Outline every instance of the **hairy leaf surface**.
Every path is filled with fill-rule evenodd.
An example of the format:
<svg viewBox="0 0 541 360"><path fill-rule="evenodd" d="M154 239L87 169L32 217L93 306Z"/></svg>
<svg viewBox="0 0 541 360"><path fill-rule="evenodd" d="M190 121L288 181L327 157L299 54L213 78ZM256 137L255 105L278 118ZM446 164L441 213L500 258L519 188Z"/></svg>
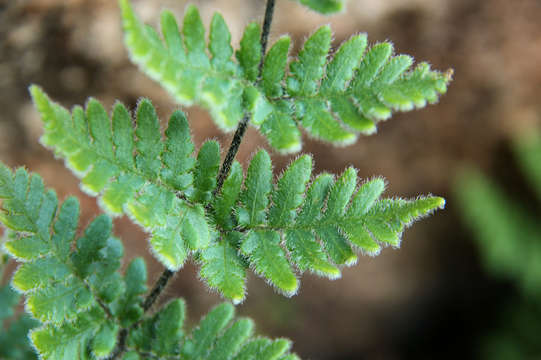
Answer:
<svg viewBox="0 0 541 360"><path fill-rule="evenodd" d="M267 139L272 147L282 152L295 152L301 149L301 127L312 137L336 144L349 144L355 141L359 133L372 135L376 130L376 123L391 117L393 111L408 111L437 101L439 95L445 93L451 76L431 70L426 62L412 68L413 58L403 55L393 56L393 45L388 42L377 44L368 49L365 34L356 35L345 42L330 57L332 33L328 26L321 27L308 38L297 56L288 65L291 43L289 36L282 36L271 46L264 59L261 75L258 68L261 59L260 26L254 23L247 25L234 61L229 31L221 15L215 14L211 22L208 46L205 39L205 31L197 9L192 6L187 7L181 31L169 11L162 15L163 42L155 31L143 24L134 12L128 0L120 0L124 25L125 42L132 59L144 72L164 86L180 103L186 105L199 104L209 109L216 124L225 131L233 130L245 113L250 115L252 125L256 126ZM339 11L343 5L342 0L299 0L305 5L324 14Z"/></svg>
<svg viewBox="0 0 541 360"><path fill-rule="evenodd" d="M151 232L150 242L158 258L171 270L179 269L191 251L201 266L200 274L210 287L216 289L227 298L240 303L245 297L246 268L250 267L280 291L289 296L296 293L299 283L296 271L310 271L333 279L340 276L339 266L355 264L358 250L370 255L378 254L382 246L398 247L403 229L417 218L443 206L444 200L435 196L411 200L380 198L384 190L384 180L375 179L359 186L356 171L350 167L335 181L330 174L320 175L307 186L312 177L312 158L305 154L294 161L274 183L270 155L262 149L253 156L244 177L241 165L234 164L221 192L213 197L220 158L218 144L212 141L204 143L195 160L185 117L178 111L171 118L165 134L171 137L162 142L155 111L146 99L138 105L136 123L144 121L146 126L134 130L122 125L122 135L115 130L115 123L128 122L129 117L116 115L128 111L118 103L113 111L112 132L100 124L100 133L107 138L99 142L90 136L76 139L67 135L66 127L72 126L75 120L89 124L109 121L104 110L73 111L73 116L49 99L35 86L32 92L46 126L43 142L54 147L57 154L65 158L70 166L86 172L81 174L83 186L87 186L88 174L101 164L105 170L90 184L104 184L91 189L101 194L101 205L112 210L110 199L121 199L115 204ZM40 275L53 279L66 273L61 264L55 264L52 259L42 258L50 270ZM87 155L93 153L101 160L87 162L84 168L77 160L82 147ZM184 179L192 179L190 185L173 187L175 183L190 184L186 181L172 180L171 168L186 169L173 174ZM123 148L132 149L130 158L117 156ZM84 299L84 288L71 288ZM136 179L130 191L125 178ZM172 143L172 138L182 138L183 144ZM123 144L108 151L111 143ZM88 105L98 109L98 102L92 101ZM93 113L100 114L99 119L92 119ZM81 273L89 271L82 264ZM106 142L108 147L96 148ZM37 245L34 251L42 253ZM56 318L65 314L57 312Z"/></svg>
<svg viewBox="0 0 541 360"><path fill-rule="evenodd" d="M112 215L125 213L152 235L150 240L155 256L171 270L178 270L185 262L190 252L208 246L212 230L207 222L203 207L210 199L212 191L215 187L220 158L219 145L211 140L203 145L196 158L187 120L182 112L176 111L171 117L163 140L160 130L160 124L154 108L148 100L142 100L138 105L135 118L135 127L126 108L118 102L114 107L111 121L102 106L94 99L89 100L86 111L76 106L71 113L59 105L51 101L40 88L32 86L31 94L44 122L45 132L41 140L44 145L54 148L56 155L65 159L67 164L82 181L83 189L92 194L99 194L101 206Z"/></svg>
<svg viewBox="0 0 541 360"><path fill-rule="evenodd" d="M220 207L219 219L228 219L227 225L218 229L224 239L217 245L202 250L200 259L202 266L201 276L212 288L216 288L225 296L237 302L245 298L245 267L249 267L287 296L295 294L299 286L297 272L310 271L319 275L334 278L340 277L339 266L355 264L358 251L370 255L377 255L384 246L399 247L402 233L413 221L444 206L444 199L437 197L421 197L412 200L381 198L385 185L384 181L378 178L359 184L355 169L349 168L336 180L329 174L319 175L308 185L311 178L312 160L310 156L304 155L293 161L276 183L272 179L270 158L264 150L259 150L254 156L248 168L244 184L240 185L238 169L231 173L227 181L234 185L229 204L233 204L228 217Z"/></svg>
<svg viewBox="0 0 541 360"><path fill-rule="evenodd" d="M12 285L26 296L26 310L43 325L32 331L30 338L42 358L51 359L100 358L108 356L116 345L116 334L119 328L112 317L129 325L143 314L140 308L140 296L146 289L146 269L141 260L134 260L128 269L124 278L118 273L123 252L122 243L112 235L112 220L106 215L98 216L87 226L82 235L76 239L79 216L79 202L70 196L59 207L55 192L45 189L41 178L37 175L30 175L22 168L13 172L0 162L0 197L2 204L0 211L0 222L16 234L8 238L4 248L22 263L13 276Z"/></svg>
<svg viewBox="0 0 541 360"><path fill-rule="evenodd" d="M141 327L131 333L128 339L129 347L140 353L150 353L159 358L167 359L172 358L180 358L188 360L270 359L300 359L294 354L290 353L291 344L290 340L280 339L273 341L263 337L253 338L254 324L249 318L234 319L234 308L231 304L225 303L219 305L212 309L191 331L185 330L184 326L185 314L185 306L183 300L177 299L167 304L154 316L144 321ZM254 347L252 343L263 341L265 346ZM272 353L272 357L268 356Z"/></svg>

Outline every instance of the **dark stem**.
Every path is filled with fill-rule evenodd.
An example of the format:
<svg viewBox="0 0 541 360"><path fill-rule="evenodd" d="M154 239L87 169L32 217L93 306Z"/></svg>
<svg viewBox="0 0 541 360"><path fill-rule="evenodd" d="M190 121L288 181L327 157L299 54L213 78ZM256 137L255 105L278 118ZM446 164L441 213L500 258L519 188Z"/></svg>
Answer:
<svg viewBox="0 0 541 360"><path fill-rule="evenodd" d="M270 30L273 19L275 4L275 0L267 0L263 27L260 41L261 47L261 57L259 65L259 77L261 77L263 67L264 59L266 52Z"/></svg>
<svg viewBox="0 0 541 360"><path fill-rule="evenodd" d="M167 269L161 274L159 279L157 280L148 296L145 298L142 307L144 312L147 312L153 305L165 288L168 282L172 277L176 273ZM130 327L121 329L119 333L118 344L115 350L112 355L108 358L112 360L119 358L125 351L126 349L126 340L129 330L138 327L141 321L135 323Z"/></svg>
<svg viewBox="0 0 541 360"><path fill-rule="evenodd" d="M165 288L168 282L175 273L167 268L161 275L159 279L158 279L149 295L145 299L143 303L143 308L144 312L148 311L152 306Z"/></svg>
<svg viewBox="0 0 541 360"><path fill-rule="evenodd" d="M126 348L126 341L128 333L128 329L124 328L122 329L121 329L119 333L118 344L116 348L109 358L113 360L118 358L119 357L125 352Z"/></svg>
<svg viewBox="0 0 541 360"><path fill-rule="evenodd" d="M226 178L229 174L232 164L235 158L241 143L247 127L250 118L249 115L245 115L240 121L233 138L225 158L218 175L217 180L217 185L214 191L213 190L213 195L217 195L220 191Z"/></svg>
<svg viewBox="0 0 541 360"><path fill-rule="evenodd" d="M228 174L238 151L250 119L249 114L246 114L239 123L221 168L217 177L217 185L213 193L215 196L219 193ZM258 72L258 79L261 78L271 25L273 19L275 4L275 0L267 0L263 27L260 41L261 47L261 57ZM143 309L146 313L152 306L163 291L174 274L174 272L166 269L154 285L152 290L143 302ZM119 335L118 346L109 359L115 359L124 353L126 346L126 340L129 329L125 328L120 331ZM138 325L136 322L130 329Z"/></svg>
<svg viewBox="0 0 541 360"><path fill-rule="evenodd" d="M220 191L226 178L230 172L231 166L235 158L238 151L247 127L250 118L249 114L246 114L239 123L217 178L217 185L212 195L217 195ZM261 57L258 72L258 79L261 78L265 56L273 18L275 5L275 0L267 0L264 21L260 42L261 46Z"/></svg>

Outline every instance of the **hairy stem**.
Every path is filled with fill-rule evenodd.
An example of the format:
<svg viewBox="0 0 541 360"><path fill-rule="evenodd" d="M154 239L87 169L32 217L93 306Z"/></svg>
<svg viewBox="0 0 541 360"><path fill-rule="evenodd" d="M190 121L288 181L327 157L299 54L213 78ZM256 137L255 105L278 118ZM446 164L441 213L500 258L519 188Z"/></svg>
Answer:
<svg viewBox="0 0 541 360"><path fill-rule="evenodd" d="M125 352L126 348L126 341L128 333L128 329L124 328L120 330L118 340L118 344L116 348L112 354L110 355L109 359L113 360L118 358Z"/></svg>
<svg viewBox="0 0 541 360"><path fill-rule="evenodd" d="M261 59L259 65L259 77L261 77L264 60L268 43L268 39L270 34L270 30L273 18L275 5L275 0L267 0L263 27L260 41L261 45Z"/></svg>
<svg viewBox="0 0 541 360"><path fill-rule="evenodd" d="M143 303L143 308L144 312L148 311L152 306L155 302L166 286L168 282L175 273L167 268L161 275L160 277L154 285L153 288L149 294L145 299Z"/></svg>
<svg viewBox="0 0 541 360"><path fill-rule="evenodd" d="M217 177L217 185L212 195L217 195L220 191L226 178L230 172L231 166L237 154L248 124L250 118L249 114L245 114L239 123L221 168ZM260 41L261 47L261 59L259 64L258 79L261 78L262 71L270 33L270 30L273 18L275 5L275 0L267 0L263 27ZM166 269L154 285L151 291L145 299L143 303L143 309L146 313L152 306L163 291L174 274L174 272ZM126 340L129 329L124 328L119 332L118 346L109 359L116 359L124 353L126 349ZM139 325L136 322L135 326Z"/></svg>
<svg viewBox="0 0 541 360"><path fill-rule="evenodd" d="M217 185L212 195L217 195L220 191L226 178L230 171L233 162L238 151L247 127L250 118L249 114L245 114L239 123L223 163L220 169L217 179ZM264 60L268 43L268 39L270 34L270 30L273 18L275 5L275 0L267 0L264 21L260 42L261 46L261 56L258 73L258 79L261 78Z"/></svg>
<svg viewBox="0 0 541 360"><path fill-rule="evenodd" d="M229 148L223 163L220 169L217 179L217 185L214 191L213 190L213 195L217 195L220 191L226 178L229 174L232 164L235 158L241 143L247 127L249 120L249 115L245 115L241 120L236 130Z"/></svg>

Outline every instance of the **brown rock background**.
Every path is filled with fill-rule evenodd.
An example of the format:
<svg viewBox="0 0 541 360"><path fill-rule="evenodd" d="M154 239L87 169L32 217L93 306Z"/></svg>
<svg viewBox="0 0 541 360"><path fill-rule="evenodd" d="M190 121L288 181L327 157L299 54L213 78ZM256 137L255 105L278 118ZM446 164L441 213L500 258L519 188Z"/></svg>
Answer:
<svg viewBox="0 0 541 360"><path fill-rule="evenodd" d="M361 258L358 265L344 270L342 278L333 282L305 274L299 294L290 299L277 294L260 279L250 276L247 300L237 308L240 314L255 318L260 333L293 338L295 351L305 359L384 359L475 358L479 337L490 328L499 305L516 292L512 285L491 279L481 268L478 251L460 220L451 190L456 173L468 162L504 179L512 193L521 198L528 195L507 145L516 133L541 126L541 21L541 3L537 0L350 0L346 13L331 17L318 16L291 1L278 0L272 37L291 33L297 49L307 35L321 24L330 23L335 32L335 46L356 32L368 32L370 43L392 39L398 52L411 54L417 59L430 61L436 69L455 68L455 80L438 105L414 112L395 115L392 120L379 125L378 135L361 138L355 145L340 149L305 138L304 151L314 154L317 171L340 172L350 164L358 168L360 177L385 176L389 183L388 195L410 197L424 192L442 195L448 199L447 209L407 230L401 251L385 250L378 258ZM29 100L27 88L32 82L41 85L54 99L67 106L84 103L88 95L97 98L110 108L116 98L133 108L140 97L150 97L164 120L177 106L165 92L130 63L124 50L116 0L4 0L0 5L0 160L12 166L24 165L42 175L48 185L56 189L61 198L73 193L81 198L84 223L100 212L94 199L83 194L69 171L38 143L42 125ZM232 30L234 43L238 43L244 24L263 17L264 0L192 0L199 7L206 25L214 11L221 11ZM192 324L220 299L197 279L197 268L190 264L181 271L162 299L179 295L186 299ZM116 219L116 233L123 239L128 257L146 256L153 281L163 269L149 254L145 235L125 218ZM232 135L219 132L203 109L187 108L196 144L211 136L227 147ZM186 0L134 0L138 14L155 26L162 8L169 8L181 17ZM249 130L241 149L239 159L245 163L258 146L266 146L254 129ZM291 158L273 154L277 173Z"/></svg>

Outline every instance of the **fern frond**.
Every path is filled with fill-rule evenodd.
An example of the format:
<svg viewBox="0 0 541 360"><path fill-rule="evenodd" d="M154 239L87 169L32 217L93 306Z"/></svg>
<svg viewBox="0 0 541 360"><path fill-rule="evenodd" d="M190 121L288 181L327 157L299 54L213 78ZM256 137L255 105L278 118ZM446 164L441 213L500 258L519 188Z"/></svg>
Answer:
<svg viewBox="0 0 541 360"><path fill-rule="evenodd" d="M245 267L249 266L288 297L296 292L299 285L296 272L310 271L319 275L334 278L340 277L339 265L352 265L357 260L356 249L370 255L377 255L383 246L399 247L401 234L414 220L444 206L444 199L437 197L422 197L412 200L381 198L385 185L380 177L359 185L355 169L349 168L335 181L330 174L322 174L315 178L307 189L312 170L312 160L307 154L293 161L276 183L273 183L270 159L265 150L260 150L253 158L248 168L246 178L241 189L238 172L232 173L227 181L235 184L230 202L236 201L237 206L233 206L229 216L220 212L220 219L227 219L226 226L217 228L223 239L219 244L201 250L201 276L213 288L234 301L241 301L245 295Z"/></svg>
<svg viewBox="0 0 541 360"><path fill-rule="evenodd" d="M74 359L86 354L88 348L96 358L103 358L111 352L116 344L117 320L132 323L140 318L124 314L127 310L140 309L136 313L141 316L140 295L147 288L135 279L134 270L128 270L124 279L118 272L123 252L122 243L112 235L112 223L110 218L103 215L96 218L86 229L83 235L75 241L79 215L79 202L74 198L68 197L60 207L53 191L45 189L41 178L37 175L30 175L23 169L19 169L14 173L0 162L0 198L3 202L0 211L0 222L17 234L5 243L5 248L22 263L13 276L12 285L26 296L26 310L44 325L32 331L31 338L35 347L44 359ZM136 260L129 268L139 267L139 272L146 272L145 268L141 269L140 260ZM123 302L123 309L114 306L119 301Z"/></svg>
<svg viewBox="0 0 541 360"><path fill-rule="evenodd" d="M254 324L251 320L243 318L234 320L234 307L230 304L224 303L217 306L201 319L198 325L190 331L184 330L185 306L183 301L177 299L164 306L162 310L153 317L145 321L140 328L132 332L128 340L129 347L139 353L150 354L159 358L180 357L187 360L269 359L284 359L299 360L297 356L289 352L291 347L290 341L283 339L272 340L261 337L253 337ZM139 359L134 353L134 359Z"/></svg>
<svg viewBox="0 0 541 360"><path fill-rule="evenodd" d="M89 100L85 110L76 106L72 113L50 100L40 88L32 86L30 90L35 104L41 115L45 130L41 140L44 145L54 148L56 155L65 159L67 164L82 180L83 189L92 194L99 194L101 204L107 212L116 215L123 213L127 214L152 235L150 242L157 257L170 269L177 270L183 265L190 252L208 245L212 230L205 217L203 205L208 202L212 191L215 187L220 158L219 144L212 141L205 143L200 150L196 160L193 156L194 148L189 131L188 123L183 113L177 111L171 117L163 141L156 112L148 100L142 100L138 106L135 118L135 129L128 111L119 103L114 106L111 121L100 103L93 99Z"/></svg>
<svg viewBox="0 0 541 360"><path fill-rule="evenodd" d="M123 277L118 271L123 253L122 243L112 236L112 223L110 218L104 215L97 217L85 230L82 236L75 240L79 211L78 202L70 197L57 209L56 194L45 189L39 175L30 175L22 168L14 173L0 162L0 198L3 202L0 211L0 221L11 230L5 248L22 262L12 279L12 285L26 296L28 311L43 324L31 331L29 336L41 359L106 359L117 345L121 328L128 332L127 344L131 351L124 358L135 359L151 357L162 358L177 357L181 355L183 359L258 359L299 358L289 352L291 344L288 340L280 339L274 341L264 338L253 338L253 322L248 319L234 320L234 307L227 303L217 306L190 332L184 330L185 307L182 299L175 299L151 316L143 316L142 296L146 291L146 266L142 259L136 258L128 266ZM6 332L0 333L0 344L3 344L16 334L21 338L10 343L12 351L5 358L14 359L21 358L15 350L27 331L37 324L24 316ZM1 287L0 292L0 321L13 314L9 310L17 303L19 296L8 287ZM254 342L262 342L261 346L253 347ZM0 346L0 355L5 353Z"/></svg>
<svg viewBox="0 0 541 360"><path fill-rule="evenodd" d="M408 111L437 101L439 95L445 93L451 76L430 69L428 63L421 63L412 69L413 58L403 55L393 56L393 45L386 42L375 45L367 51L366 34L357 35L342 44L331 58L330 53L332 37L331 28L323 26L307 39L297 58L288 64L291 39L286 35L275 42L266 55L260 80L258 76L258 65L261 59L259 39L261 32L259 25L253 23L247 26L234 62L229 32L222 17L216 13L211 23L208 47L205 41L205 31L196 7L188 7L181 32L172 15L166 11L162 16L163 42L154 30L144 25L134 12L128 0L120 0L123 18L126 44L132 59L151 77L160 83L183 105L199 104L209 109L216 124L225 131L233 130L245 113L250 115L252 125L256 126L274 148L282 152L295 152L301 149L301 127L311 136L334 144L349 144L355 141L359 133L370 134L376 132L376 123L391 117L393 111ZM305 4L319 11L332 11L340 9L343 1L327 0L300 0Z"/></svg>
<svg viewBox="0 0 541 360"><path fill-rule="evenodd" d="M128 114L122 105L117 104L113 113L113 142L125 144L111 150L106 158L104 154L110 143L100 151L96 149L98 142L91 138L75 139L67 134L61 137L56 134L77 121L92 129L95 115L89 108L98 106L96 101L90 101L86 113L76 107L72 115L51 101L38 88L32 87L32 93L46 125L43 143L55 148L56 153L65 158L70 166L88 172L81 174L83 186L88 186L87 179L97 165L113 170L100 173L94 183L104 184L91 189L101 193L101 205L110 211L112 202L151 232L150 242L159 259L170 269L176 270L192 251L201 265L201 276L211 288L217 289L226 297L238 303L245 298L246 267L250 267L285 294L292 295L297 291L298 282L294 267L301 272L308 270L333 279L341 275L337 265L352 265L357 259L355 248L374 256L384 245L399 246L401 233L408 224L417 218L443 206L444 200L436 197L420 198L415 200L379 199L385 187L382 179L374 179L359 187L356 172L352 167L335 181L330 174L320 175L306 188L312 176L312 157L304 155L294 161L275 184L269 154L262 149L253 157L244 179L241 166L235 162L220 194L212 198L219 161L219 148L217 142L204 143L195 161L190 153L192 146L167 144L171 140L161 141L157 126L144 125L155 135L135 131L136 138L118 135L114 127L118 112ZM169 169L187 161L195 165L178 175L193 182L183 190L167 183ZM166 135L184 128L183 142L191 144L186 119L178 112L171 117ZM149 101L142 101L138 108L136 121L158 122ZM81 151L99 158L101 162L88 161L83 168L77 160ZM137 186L128 191L125 178L136 179ZM118 157L123 147L133 149L130 157ZM48 265L55 277L65 271ZM102 122L108 121L105 111L100 109ZM119 127L128 135L135 133L126 127ZM176 158L175 166L163 159ZM123 199L116 202L108 199Z"/></svg>

